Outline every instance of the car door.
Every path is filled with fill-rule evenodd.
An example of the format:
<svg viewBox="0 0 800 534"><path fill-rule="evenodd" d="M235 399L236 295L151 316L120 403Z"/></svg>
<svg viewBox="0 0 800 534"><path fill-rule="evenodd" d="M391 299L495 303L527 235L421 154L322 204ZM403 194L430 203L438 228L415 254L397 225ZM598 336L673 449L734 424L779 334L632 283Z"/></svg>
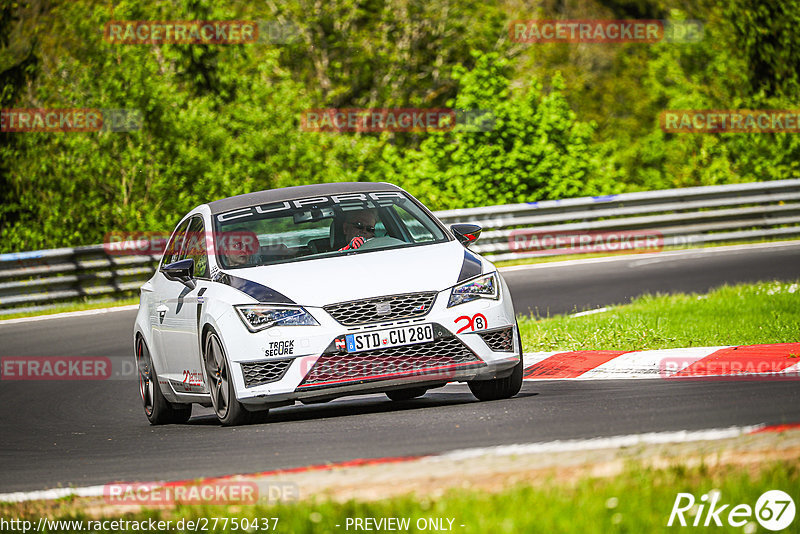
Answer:
<svg viewBox="0 0 800 534"><path fill-rule="evenodd" d="M165 333L176 326L173 315L167 316L168 308L166 302L181 284L167 279L161 270L161 268L178 260L190 220L185 220L178 224L167 245L158 270L152 280L153 301L150 320L152 326L154 349L153 357L156 361L159 374L165 378L171 367L170 358L165 341Z"/></svg>
<svg viewBox="0 0 800 534"><path fill-rule="evenodd" d="M190 258L194 260L194 288L179 281L172 281L163 276L162 300L158 305L164 316L162 327L162 337L164 350L167 355L167 377L176 393L201 393L205 391L202 376L200 343L198 334L200 305L202 300L202 294L207 290L209 282L209 267L206 243L206 234L202 216L196 215L190 219L187 231L179 255L172 261L178 261Z"/></svg>

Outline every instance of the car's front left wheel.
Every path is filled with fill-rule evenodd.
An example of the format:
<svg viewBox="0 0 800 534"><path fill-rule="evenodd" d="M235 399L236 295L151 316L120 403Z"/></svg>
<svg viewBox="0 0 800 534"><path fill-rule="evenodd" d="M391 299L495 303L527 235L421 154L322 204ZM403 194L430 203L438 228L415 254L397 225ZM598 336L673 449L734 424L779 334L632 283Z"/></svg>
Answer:
<svg viewBox="0 0 800 534"><path fill-rule="evenodd" d="M205 336L204 351L204 363L211 393L212 403L216 416L223 426L232 426L246 424L251 421L252 415L236 398L231 368L218 335L212 330Z"/></svg>
<svg viewBox="0 0 800 534"><path fill-rule="evenodd" d="M478 400L483 401L506 399L510 398L517 394L521 388L523 380L523 358L521 338L517 324L518 339L519 361L514 367L511 374L507 377L489 380L477 380L468 382L469 389Z"/></svg>
<svg viewBox="0 0 800 534"><path fill-rule="evenodd" d="M166 399L161 391L156 373L149 350L143 338L139 335L136 339L136 361L138 370L140 394L143 402L145 414L152 425L184 423L190 419L192 411L192 404L173 404Z"/></svg>

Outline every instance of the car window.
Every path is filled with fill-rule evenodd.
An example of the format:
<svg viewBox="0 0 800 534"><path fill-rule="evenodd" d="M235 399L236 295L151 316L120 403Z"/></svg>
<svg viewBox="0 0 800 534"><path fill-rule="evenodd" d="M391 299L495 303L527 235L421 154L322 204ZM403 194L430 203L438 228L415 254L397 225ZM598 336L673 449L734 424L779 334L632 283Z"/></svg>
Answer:
<svg viewBox="0 0 800 534"><path fill-rule="evenodd" d="M177 226L169 242L166 247L162 260L161 266L169 265L178 259L189 222L188 220Z"/></svg>
<svg viewBox="0 0 800 534"><path fill-rule="evenodd" d="M364 194L353 194L336 197L317 197L235 210L214 216L214 238L219 264L224 268L239 268L290 262L332 256L415 246L447 241L448 237L436 221L409 197L402 192L389 191ZM353 246L352 239L362 237L362 242ZM232 244L238 245L234 251Z"/></svg>
<svg viewBox="0 0 800 534"><path fill-rule="evenodd" d="M208 278L208 261L206 241L206 235L203 221L201 216L196 216L191 219L183 246L180 253L179 260L192 258L194 261L194 276L200 278Z"/></svg>
<svg viewBox="0 0 800 534"><path fill-rule="evenodd" d="M392 208L410 234L411 239L416 243L422 243L436 241L440 232L439 228L427 217L417 205L410 203L403 205L394 205Z"/></svg>

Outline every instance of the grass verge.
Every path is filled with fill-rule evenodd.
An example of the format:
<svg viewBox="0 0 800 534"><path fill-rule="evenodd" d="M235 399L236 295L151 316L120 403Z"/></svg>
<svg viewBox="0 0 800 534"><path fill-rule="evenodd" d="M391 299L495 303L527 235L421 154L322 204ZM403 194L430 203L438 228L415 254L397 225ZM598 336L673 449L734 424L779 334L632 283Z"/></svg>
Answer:
<svg viewBox="0 0 800 534"><path fill-rule="evenodd" d="M637 298L632 303L611 308L606 312L578 317L558 316L537 321L529 317L519 317L519 323L525 351L579 350L649 350L680 347L734 345L796 342L800 340L800 280L792 282L770 282L722 287L707 294L648 295Z"/></svg>
<svg viewBox="0 0 800 534"><path fill-rule="evenodd" d="M139 304L139 297L136 296L122 299L67 303L42 310L29 311L18 313L11 313L4 315L0 315L0 324L3 320L27 317L31 317L78 311L82 311L96 309L110 308L136 304Z"/></svg>
<svg viewBox="0 0 800 534"><path fill-rule="evenodd" d="M471 533L574 532L583 534L617 532L623 533L658 532L682 529L676 525L671 529L666 526L679 492L691 494L701 505L701 496L713 490L719 491L719 505L730 504L720 516L722 527L712 527L714 532L749 532L764 531L753 514L738 528L727 525L728 514L734 505L745 504L753 509L762 493L771 490L781 490L796 498L800 480L800 460L740 465L698 466L690 467L677 463L664 470L631 463L620 477L585 476L574 480L559 479L557 472L542 484L521 483L498 492L477 491L473 489L453 489L438 497L420 497L409 495L378 501L348 501L342 503L325 499L270 506L182 506L168 510L148 510L116 517L132 520L149 519L178 521L206 522L209 531L220 532L257 531L240 527L257 521L261 527L265 518L270 526L278 519L274 532L315 533L355 531L353 520L395 518L408 521L408 529L397 529L403 532L449 531L467 534ZM1 516L29 519L35 525L43 511L32 505L1 505ZM85 521L89 519L80 510L65 503L57 514L47 513L50 518ZM682 515L690 526L700 512L700 525L707 517L696 507ZM800 520L796 518L785 532L799 532ZM433 529L431 520L445 528ZM209 528L216 517L216 529ZM233 525L232 518L237 518L237 529ZM374 529L381 532L392 530Z"/></svg>

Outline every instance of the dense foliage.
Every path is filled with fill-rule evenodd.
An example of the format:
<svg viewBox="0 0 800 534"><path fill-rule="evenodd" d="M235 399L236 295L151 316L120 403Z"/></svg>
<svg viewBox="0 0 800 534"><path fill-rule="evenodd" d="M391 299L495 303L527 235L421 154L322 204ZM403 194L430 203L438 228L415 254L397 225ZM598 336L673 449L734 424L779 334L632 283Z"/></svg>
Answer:
<svg viewBox="0 0 800 534"><path fill-rule="evenodd" d="M140 110L142 129L126 132L59 133L0 133L0 252L97 243L111 230L169 230L179 216L201 202L255 190L329 181L390 181L406 188L434 209L452 208L697 185L800 177L800 143L796 134L669 134L659 129L658 114L665 109L792 109L799 97L800 5L796 0L751 0L688 2L679 10L668 11L661 0L618 1L594 0L580 4L556 3L531 12L515 2L358 0L214 3L209 0L160 0L144 5L134 1L6 0L0 8L0 108L88 108ZM703 20L705 31L700 42L641 44L528 44L508 42L510 19L570 18ZM331 133L302 131L299 120L304 110L330 107L444 107L482 111L491 119L492 129L459 124L452 131L432 133ZM283 38L238 45L127 45L108 43L102 31L109 20L200 20L256 20L289 30Z"/></svg>

